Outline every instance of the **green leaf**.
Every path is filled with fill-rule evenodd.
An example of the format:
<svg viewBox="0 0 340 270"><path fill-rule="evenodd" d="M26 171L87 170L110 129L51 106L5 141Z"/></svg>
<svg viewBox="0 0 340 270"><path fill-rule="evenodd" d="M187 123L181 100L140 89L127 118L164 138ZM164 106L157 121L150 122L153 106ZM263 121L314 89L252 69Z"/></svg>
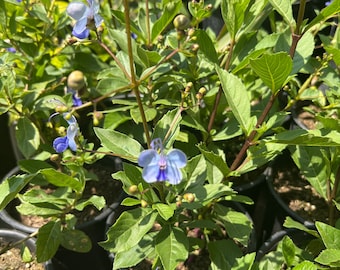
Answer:
<svg viewBox="0 0 340 270"><path fill-rule="evenodd" d="M140 154L144 149L139 143L139 142L124 134L113 130L109 130L100 128L93 128L96 134L100 140L102 145L113 153L123 158L133 162L137 161Z"/></svg>
<svg viewBox="0 0 340 270"><path fill-rule="evenodd" d="M234 270L249 270L253 269L253 265L255 261L256 253L254 252L246 254L240 258L237 258L236 262L232 268Z"/></svg>
<svg viewBox="0 0 340 270"><path fill-rule="evenodd" d="M18 145L19 148L23 155L27 158L33 155L37 150L40 144L40 137L38 128L37 128L33 122L32 122L27 118L19 118L17 125L16 132L16 138Z"/></svg>
<svg viewBox="0 0 340 270"><path fill-rule="evenodd" d="M293 269L294 270L317 270L318 268L313 262L309 261L304 261L296 265Z"/></svg>
<svg viewBox="0 0 340 270"><path fill-rule="evenodd" d="M281 52L274 54L265 54L260 57L261 58L250 60L250 64L253 70L270 89L274 93L282 87L286 81L292 69L292 61L290 57L287 53Z"/></svg>
<svg viewBox="0 0 340 270"><path fill-rule="evenodd" d="M207 58L210 61L214 63L218 63L218 56L215 47L214 43L212 41L206 31L200 29L196 29L198 30L195 30L195 36L196 38L195 43L196 41L199 45L199 48Z"/></svg>
<svg viewBox="0 0 340 270"><path fill-rule="evenodd" d="M143 238L137 245L126 251L116 253L114 258L114 262L113 269L115 270L127 268L131 267L136 265L147 257L150 253L154 251L154 236L153 238L150 234L146 234ZM138 254L138 256L135 255Z"/></svg>
<svg viewBox="0 0 340 270"><path fill-rule="evenodd" d="M100 210L104 208L106 204L105 198L102 196L93 195L88 199L84 201L78 202L75 207L76 210L81 211L86 207L86 206L91 205L95 206L98 210Z"/></svg>
<svg viewBox="0 0 340 270"><path fill-rule="evenodd" d="M326 201L328 197L327 192L327 183L331 173L330 162L322 148L318 147L308 146L290 146L289 149L292 155L294 161L297 166L308 181Z"/></svg>
<svg viewBox="0 0 340 270"><path fill-rule="evenodd" d="M314 230L308 229L303 225L301 223L294 220L290 217L286 217L285 221L284 222L283 226L287 228L291 228L300 230L310 234L316 237L319 237L319 234Z"/></svg>
<svg viewBox="0 0 340 270"><path fill-rule="evenodd" d="M69 250L77 252L86 253L90 251L92 247L92 242L90 238L83 231L74 229L72 230L67 229L62 231L60 244L65 248Z"/></svg>
<svg viewBox="0 0 340 270"><path fill-rule="evenodd" d="M314 26L319 23L327 20L334 15L340 12L340 0L334 0L330 5L321 10L321 12L309 23L304 31L305 32L307 31Z"/></svg>
<svg viewBox="0 0 340 270"><path fill-rule="evenodd" d="M107 238L108 238L105 242L101 242L100 245L111 252L121 252L126 251L138 244L139 242L144 236L152 227L155 221L158 214L151 209L145 208L138 208L129 210L122 213L113 226L108 230L107 234Z"/></svg>
<svg viewBox="0 0 340 270"><path fill-rule="evenodd" d="M23 202L18 206L16 207L19 212L24 215L36 215L45 217L58 216L64 213L63 209L52 202L51 203L47 202L37 203L34 204Z"/></svg>
<svg viewBox="0 0 340 270"><path fill-rule="evenodd" d="M49 168L53 168L53 166L45 161L37 160L28 160L24 159L26 160L19 160L19 163L18 161L21 170L26 172L29 173L34 173L38 172L40 169Z"/></svg>
<svg viewBox="0 0 340 270"><path fill-rule="evenodd" d="M129 198L125 198L121 203L121 205L126 206L134 206L139 205L141 204L141 200L128 197Z"/></svg>
<svg viewBox="0 0 340 270"><path fill-rule="evenodd" d="M98 82L96 89L100 94L104 95L108 93L112 92L117 89L124 87L125 87L130 84L129 83L123 74L120 75L119 73L121 73L120 70L117 69L117 71L115 75L111 75L111 77L102 79Z"/></svg>
<svg viewBox="0 0 340 270"><path fill-rule="evenodd" d="M198 146L199 149L207 161L208 161L215 166L222 172L224 176L228 176L230 174L230 170L224 159L219 155L210 151L208 151L202 144Z"/></svg>
<svg viewBox="0 0 340 270"><path fill-rule="evenodd" d="M291 267L294 261L295 253L295 246L292 240L287 236L285 236L282 241L282 250L285 262L289 268L290 267Z"/></svg>
<svg viewBox="0 0 340 270"><path fill-rule="evenodd" d="M6 207L8 203L12 201L17 195L29 182L34 176L35 175L18 175L16 176L12 176L2 181L0 185L0 199L1 197L0 204L0 211Z"/></svg>
<svg viewBox="0 0 340 270"><path fill-rule="evenodd" d="M235 117L239 123L244 133L247 134L247 131L250 125L250 120L251 116L250 111L250 102L249 98L248 93L244 85L239 78L234 75L227 72L216 65L215 64L215 68L217 72L222 85L222 87L228 103Z"/></svg>
<svg viewBox="0 0 340 270"><path fill-rule="evenodd" d="M240 29L244 21L246 13L247 8L249 4L250 0L222 0L221 4L221 8L222 16L228 31L229 32L232 39L235 39L235 37L237 33Z"/></svg>
<svg viewBox="0 0 340 270"><path fill-rule="evenodd" d="M158 234L155 240L155 244L156 244L155 248L156 252L160 258L164 270L171 270L175 269L177 265L181 262L183 262L187 259L189 246L188 238L187 237L183 230L177 227L173 227L170 225L165 225L162 229Z"/></svg>
<svg viewBox="0 0 340 270"><path fill-rule="evenodd" d="M252 229L252 224L249 218L245 214L236 211L228 207L226 207L220 204L216 204L214 208L218 219L220 219L223 223L229 236L234 239L241 243L242 245L247 246L249 241L249 237L251 233Z"/></svg>
<svg viewBox="0 0 340 270"><path fill-rule="evenodd" d="M163 141L164 147L166 148L170 148L173 144L179 132L179 125L182 118L179 109L175 109L171 111L169 111L156 123L155 129L152 136L152 139L159 138L166 141ZM168 132L171 128L171 132L169 135Z"/></svg>
<svg viewBox="0 0 340 270"><path fill-rule="evenodd" d="M315 224L320 235L327 249L339 249L340 245L340 230L336 228L321 222L315 222Z"/></svg>
<svg viewBox="0 0 340 270"><path fill-rule="evenodd" d="M228 240L224 239L226 240L221 240L213 241L209 242L208 245L209 256L211 260L211 269L213 270L226 269L235 269L231 267L236 263L237 258L239 258L242 256L242 252L238 246L231 240L229 238Z"/></svg>
<svg viewBox="0 0 340 270"><path fill-rule="evenodd" d="M155 108L151 108L146 106L144 106L144 111L147 123L153 120L154 120L157 115L157 111ZM141 118L141 113L139 109L140 108L133 108L130 110L130 114L132 118L135 122L136 123L142 123L143 121L142 116Z"/></svg>
<svg viewBox="0 0 340 270"><path fill-rule="evenodd" d="M296 23L294 19L292 9L292 5L290 0L269 0L271 4L277 12L281 15L288 25L292 28L294 27Z"/></svg>
<svg viewBox="0 0 340 270"><path fill-rule="evenodd" d="M321 252L315 260L317 262L323 265L325 265L333 267L340 267L340 249L326 249Z"/></svg>
<svg viewBox="0 0 340 270"><path fill-rule="evenodd" d="M174 208L166 204L161 203L157 203L152 205L152 208L156 210L163 219L166 220L170 219L174 214Z"/></svg>
<svg viewBox="0 0 340 270"><path fill-rule="evenodd" d="M309 32L306 32L300 39L297 45L296 51L293 58L293 67L291 73L292 75L297 73L308 61L312 55L314 51L315 47L315 43L313 34Z"/></svg>
<svg viewBox="0 0 340 270"><path fill-rule="evenodd" d="M58 171L52 168L48 168L46 169L42 169L40 172L48 182L56 186L61 187L69 187L76 191L80 192L83 186L81 182L79 180L68 175Z"/></svg>
<svg viewBox="0 0 340 270"><path fill-rule="evenodd" d="M36 246L37 244L36 254L38 263L39 262L44 262L50 259L54 256L57 251L60 244L61 238L61 231L62 229L60 220L56 221L51 221L48 223L44 225L39 229L37 239Z"/></svg>
<svg viewBox="0 0 340 270"><path fill-rule="evenodd" d="M172 2L165 5L164 6L163 11L161 16L154 24L152 28L151 35L151 41L154 42L167 26L171 23L173 19L179 12L182 7L182 1L177 0Z"/></svg>

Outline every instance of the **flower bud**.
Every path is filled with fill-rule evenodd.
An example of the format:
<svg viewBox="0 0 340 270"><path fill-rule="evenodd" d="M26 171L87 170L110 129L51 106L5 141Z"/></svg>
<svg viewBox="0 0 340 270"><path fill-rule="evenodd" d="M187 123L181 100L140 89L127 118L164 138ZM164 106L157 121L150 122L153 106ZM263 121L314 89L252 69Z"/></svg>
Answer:
<svg viewBox="0 0 340 270"><path fill-rule="evenodd" d="M174 27L178 30L184 30L188 28L190 24L190 20L185 15L181 14L179 15L178 15L174 18L173 23Z"/></svg>
<svg viewBox="0 0 340 270"><path fill-rule="evenodd" d="M55 111L59 113L63 113L68 111L68 107L64 105L57 105L55 109Z"/></svg>
<svg viewBox="0 0 340 270"><path fill-rule="evenodd" d="M55 162L59 160L59 155L57 154L53 154L50 156L50 160L53 162Z"/></svg>
<svg viewBox="0 0 340 270"><path fill-rule="evenodd" d="M148 205L148 203L144 200L142 198L141 202L141 206L142 208L146 208Z"/></svg>
<svg viewBox="0 0 340 270"><path fill-rule="evenodd" d="M186 201L190 203L193 202L194 202L195 198L195 195L192 193L185 193L183 196L183 197Z"/></svg>
<svg viewBox="0 0 340 270"><path fill-rule="evenodd" d="M81 89L85 86L85 79L84 75L81 71L77 70L71 72L68 77L67 82L67 86L72 89L76 91L80 90Z"/></svg>
<svg viewBox="0 0 340 270"><path fill-rule="evenodd" d="M129 194L133 194L131 195L136 194L138 193L138 189L137 185L131 185L128 189Z"/></svg>

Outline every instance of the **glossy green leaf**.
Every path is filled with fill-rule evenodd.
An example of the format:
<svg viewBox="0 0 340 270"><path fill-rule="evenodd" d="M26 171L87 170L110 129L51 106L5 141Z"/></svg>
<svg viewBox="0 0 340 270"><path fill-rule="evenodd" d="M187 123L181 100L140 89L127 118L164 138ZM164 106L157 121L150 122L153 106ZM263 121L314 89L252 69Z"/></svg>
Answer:
<svg viewBox="0 0 340 270"><path fill-rule="evenodd" d="M92 247L92 243L91 239L88 237L84 231L72 229L72 230L67 229L62 231L60 244L65 248L72 251L78 252L85 253L90 251Z"/></svg>
<svg viewBox="0 0 340 270"><path fill-rule="evenodd" d="M340 0L333 0L330 5L321 10L321 12L307 25L306 29L304 29L305 32L319 23L320 23L327 20L335 14L340 12Z"/></svg>
<svg viewBox="0 0 340 270"><path fill-rule="evenodd" d="M19 160L19 163L18 161L21 170L26 172L29 173L35 173L44 168L52 168L53 166L47 162L45 161L29 159L28 160L24 159L26 160Z"/></svg>
<svg viewBox="0 0 340 270"><path fill-rule="evenodd" d="M96 134L100 140L102 145L113 153L123 158L131 161L136 162L140 153L140 152L144 150L138 142L127 135L113 130L109 130L100 128L93 128Z"/></svg>
<svg viewBox="0 0 340 270"><path fill-rule="evenodd" d="M75 209L79 211L82 211L86 206L91 205L95 206L98 210L102 210L105 207L106 203L105 198L102 196L92 195L90 198L84 201L82 201L78 202L75 206Z"/></svg>
<svg viewBox="0 0 340 270"><path fill-rule="evenodd" d="M220 204L216 204L214 208L218 219L222 221L224 225L229 236L234 239L241 243L242 245L247 246L249 241L249 237L251 233L252 229L252 224L249 218L245 214L236 211L228 207L226 207Z"/></svg>
<svg viewBox="0 0 340 270"><path fill-rule="evenodd" d="M292 69L292 61L290 57L287 53L280 52L275 54L265 54L260 57L256 59L250 60L250 64L255 73L259 76L266 86L268 86L271 90L274 93L282 87L286 81Z"/></svg>
<svg viewBox="0 0 340 270"><path fill-rule="evenodd" d="M318 231L321 237L323 242L327 249L339 249L340 245L340 229L338 229L327 224L320 222L316 222L315 224Z"/></svg>
<svg viewBox="0 0 340 270"><path fill-rule="evenodd" d="M242 256L242 252L240 248L230 239L225 239L223 240L209 241L208 246L209 256L211 260L211 270L228 269L233 269L232 267L236 262L237 258L239 258Z"/></svg>
<svg viewBox="0 0 340 270"><path fill-rule="evenodd" d="M59 187L69 187L76 191L80 191L81 190L83 186L81 182L77 179L66 174L55 170L56 169L50 168L46 168L48 169L42 169L40 172L41 176L42 174L46 180L47 181L52 184Z"/></svg>
<svg viewBox="0 0 340 270"><path fill-rule="evenodd" d="M165 5L164 6L163 11L161 16L154 24L152 28L151 35L151 41L154 42L167 26L171 23L173 19L179 12L182 7L182 1L175 0L175 1L169 3Z"/></svg>
<svg viewBox="0 0 340 270"><path fill-rule="evenodd" d="M198 29L195 32L195 36L196 38L195 43L196 41L199 46L199 50L206 56L208 60L214 63L218 63L218 56L216 51L215 46L210 38L206 32L206 31Z"/></svg>
<svg viewBox="0 0 340 270"><path fill-rule="evenodd" d="M166 204L161 203L157 203L152 205L152 208L156 210L163 219L166 220L170 219L174 214L175 209L172 207Z"/></svg>
<svg viewBox="0 0 340 270"><path fill-rule="evenodd" d="M295 266L294 266L293 270L317 270L318 268L313 262L309 261L304 261L300 263Z"/></svg>
<svg viewBox="0 0 340 270"><path fill-rule="evenodd" d="M237 33L240 29L245 19L246 11L249 4L250 0L222 0L221 2L221 6L222 16L229 33L230 33L231 38L234 39Z"/></svg>
<svg viewBox="0 0 340 270"><path fill-rule="evenodd" d="M285 228L289 228L296 229L303 231L316 237L319 237L319 234L314 230L309 229L307 228L302 224L301 223L294 220L290 217L286 217L286 218L283 225Z"/></svg>
<svg viewBox="0 0 340 270"><path fill-rule="evenodd" d="M293 241L287 236L285 236L282 241L282 250L285 261L288 267L291 267L294 261L295 253L295 246Z"/></svg>
<svg viewBox="0 0 340 270"><path fill-rule="evenodd" d="M16 129L16 138L18 145L19 148L23 155L27 158L33 155L37 150L40 144L40 137L38 128L37 128L33 122L32 122L27 118L19 118Z"/></svg>
<svg viewBox="0 0 340 270"><path fill-rule="evenodd" d="M188 239L186 233L181 229L177 227L173 227L170 225L165 225L158 234L155 240L155 248L156 252L160 258L164 270L173 270L180 262L184 262L188 255L189 245Z"/></svg>
<svg viewBox="0 0 340 270"><path fill-rule="evenodd" d="M36 245L37 245L36 254L38 263L39 262L44 262L50 259L54 256L57 251L60 244L61 238L61 229L62 231L61 222L59 221L50 221L50 222L44 225L40 228L38 233Z"/></svg>
<svg viewBox="0 0 340 270"><path fill-rule="evenodd" d="M35 175L19 175L15 176L12 176L8 178L3 180L0 184L0 199L1 197L0 204L0 211L6 207L8 203L14 199L17 195L29 182L34 176Z"/></svg>
<svg viewBox="0 0 340 270"><path fill-rule="evenodd" d="M290 146L289 149L292 155L293 160L302 173L308 181L325 200L327 200L327 183L330 176L331 171L329 159L324 152L320 147L306 146Z"/></svg>
<svg viewBox="0 0 340 270"><path fill-rule="evenodd" d="M136 209L124 211L112 227L108 230L107 235L107 239L105 242L101 242L100 245L111 252L121 252L126 251L138 244L144 236L153 226L155 221L158 214L151 209L145 208L136 208Z"/></svg>
<svg viewBox="0 0 340 270"><path fill-rule="evenodd" d="M228 103L231 108L232 112L239 123L243 131L247 134L247 131L250 125L250 117L251 119L250 110L250 102L249 98L248 93L244 85L239 78L234 75L227 72L216 65L215 66L216 70L222 85L222 88L226 97Z"/></svg>
<svg viewBox="0 0 340 270"><path fill-rule="evenodd" d="M19 205L16 207L19 213L23 214L24 215L36 215L44 217L58 216L64 213L64 209L61 207L57 205L52 201L52 202L45 202L30 204L32 203L23 202Z"/></svg>
<svg viewBox="0 0 340 270"><path fill-rule="evenodd" d="M137 245L133 247L126 251L116 253L114 259L113 270L126 268L131 267L136 265L147 257L154 249L154 239L151 235L147 234L143 238ZM135 255L138 253L138 256Z"/></svg>
<svg viewBox="0 0 340 270"><path fill-rule="evenodd" d="M333 267L340 267L340 249L326 249L322 251L321 252L315 260L317 262L323 265L325 265Z"/></svg>
<svg viewBox="0 0 340 270"><path fill-rule="evenodd" d="M296 23L293 16L292 5L290 0L269 0L269 1L274 8L283 18L288 25L292 28L294 27Z"/></svg>
<svg viewBox="0 0 340 270"><path fill-rule="evenodd" d="M157 115L157 110L154 108L152 108L144 106L144 112L146 119L147 122L154 120ZM136 123L142 123L143 121L142 116L141 118L141 113L139 109L140 108L133 108L130 110L130 114L132 118L135 122Z"/></svg>
<svg viewBox="0 0 340 270"><path fill-rule="evenodd" d="M117 69L117 72L116 76L111 76L111 78L105 78L99 81L97 85L96 89L99 93L103 95L108 93L112 92L117 89L128 86L130 84L129 83L123 75L121 76L119 76L119 72L120 73Z"/></svg>
<svg viewBox="0 0 340 270"><path fill-rule="evenodd" d="M253 266L255 262L256 253L254 252L250 253L248 253L241 257L236 259L236 262L232 268L234 270L249 270L253 269Z"/></svg>
<svg viewBox="0 0 340 270"><path fill-rule="evenodd" d="M159 138L166 141L163 141L164 147L167 148L173 147L172 146L179 132L179 125L182 118L179 110L177 109L173 109L175 110L168 111L157 123L154 130L152 137L152 139ZM168 132L171 131L170 133Z"/></svg>

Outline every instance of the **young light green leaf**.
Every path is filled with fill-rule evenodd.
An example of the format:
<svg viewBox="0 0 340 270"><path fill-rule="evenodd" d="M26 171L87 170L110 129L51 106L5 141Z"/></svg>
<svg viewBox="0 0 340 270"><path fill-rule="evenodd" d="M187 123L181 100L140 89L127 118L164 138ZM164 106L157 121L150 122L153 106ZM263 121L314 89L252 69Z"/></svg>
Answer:
<svg viewBox="0 0 340 270"><path fill-rule="evenodd" d="M315 224L318 231L323 241L323 242L327 249L339 249L340 245L340 230L327 224L320 222L316 222Z"/></svg>
<svg viewBox="0 0 340 270"><path fill-rule="evenodd" d="M317 270L318 268L313 262L309 261L304 261L300 263L293 267L295 268L292 269L297 270Z"/></svg>
<svg viewBox="0 0 340 270"><path fill-rule="evenodd" d="M157 115L157 111L155 108L151 108L146 106L144 106L144 111L146 119L147 122L152 121ZM143 121L143 117L142 119L141 114L139 108L133 108L130 110L130 114L132 118L135 122L136 123L142 123Z"/></svg>
<svg viewBox="0 0 340 270"><path fill-rule="evenodd" d="M244 133L248 134L247 130L249 129L251 116L250 113L250 102L248 94L244 85L239 78L234 75L229 73L218 66L214 65L222 85L222 88L226 97L228 103L231 108L233 113L235 117L239 123Z"/></svg>
<svg viewBox="0 0 340 270"><path fill-rule="evenodd" d="M157 138L161 138L163 141L165 138L164 144L164 148L168 148L172 146L179 132L179 125L182 118L179 109L175 109L171 111L169 111L156 123L155 129L152 136L153 139ZM167 133L170 131L170 134Z"/></svg>
<svg viewBox="0 0 340 270"><path fill-rule="evenodd" d="M183 230L177 227L173 227L170 225L165 225L162 229L158 234L155 240L156 245L155 249L160 259L165 270L171 270L175 269L180 262L184 262L188 255L189 245L188 239L186 235Z"/></svg>
<svg viewBox="0 0 340 270"><path fill-rule="evenodd" d="M294 220L290 217L286 217L285 221L284 222L283 226L287 228L291 228L300 230L312 235L315 237L319 237L319 234L315 231L317 230L312 230L307 228L302 224L301 223Z"/></svg>
<svg viewBox="0 0 340 270"><path fill-rule="evenodd" d="M101 242L100 245L111 252L121 252L126 251L138 244L139 242L150 229L151 229L158 214L151 209L143 208L135 208L137 209L128 210L122 213L113 226L108 230L107 234L107 238L108 238L105 242Z"/></svg>
<svg viewBox="0 0 340 270"><path fill-rule="evenodd" d="M230 33L231 38L234 39L235 38L237 33L240 29L241 28L245 18L247 8L249 4L250 0L222 0L221 5L222 16L229 33Z"/></svg>
<svg viewBox="0 0 340 270"><path fill-rule="evenodd" d="M248 253L241 257L236 259L236 263L233 265L232 269L235 270L249 270L253 269L253 265L255 261L256 253L257 252L251 252L253 253Z"/></svg>
<svg viewBox="0 0 340 270"><path fill-rule="evenodd" d="M18 145L18 146L23 155L27 158L33 155L38 148L40 144L40 137L38 128L37 128L33 122L32 122L27 118L19 118L17 125L16 133L16 137Z"/></svg>
<svg viewBox="0 0 340 270"><path fill-rule="evenodd" d="M292 74L296 74L308 61L312 55L314 51L315 47L315 39L313 34L309 32L306 32L300 39L297 46L296 51L293 58L293 67L291 73Z"/></svg>
<svg viewBox="0 0 340 270"><path fill-rule="evenodd" d="M159 215L165 220L167 220L171 218L174 214L174 208L166 204L161 203L157 203L152 205L152 208L158 211Z"/></svg>
<svg viewBox="0 0 340 270"><path fill-rule="evenodd" d="M291 267L294 261L295 253L295 246L293 241L287 236L285 236L282 241L282 250L285 262L289 268L290 267Z"/></svg>
<svg viewBox="0 0 340 270"><path fill-rule="evenodd" d="M56 169L50 168L46 168L48 169L44 169L40 170L40 174L43 175L46 180L47 181L52 184L59 187L69 187L76 191L80 191L82 189L82 185L80 181L77 179L70 176L66 174L55 170Z"/></svg>
<svg viewBox="0 0 340 270"><path fill-rule="evenodd" d="M78 211L82 211L86 206L91 205L95 206L98 210L102 210L105 207L106 203L105 198L102 196L93 195L88 199L87 200L78 202L75 207Z"/></svg>
<svg viewBox="0 0 340 270"><path fill-rule="evenodd" d="M161 16L154 24L152 28L151 35L151 41L154 42L166 27L171 23L173 19L179 12L182 6L182 1L175 0L164 5L163 11Z"/></svg>
<svg viewBox="0 0 340 270"><path fill-rule="evenodd" d="M322 251L321 252L315 260L317 262L323 265L331 266L333 270L333 266L335 268L340 267L340 249L326 249Z"/></svg>
<svg viewBox="0 0 340 270"><path fill-rule="evenodd" d="M270 89L274 93L281 88L286 81L292 69L292 61L290 57L287 53L281 52L274 54L265 54L260 57L256 59L250 60L250 64L253 70Z"/></svg>
<svg viewBox="0 0 340 270"><path fill-rule="evenodd" d="M138 142L127 135L113 130L109 130L100 128L93 128L96 134L100 140L102 145L109 150L115 154L123 158L133 162L136 162L140 153L144 150L142 146Z"/></svg>
<svg viewBox="0 0 340 270"><path fill-rule="evenodd" d="M304 28L304 32L308 31L309 29L313 27L317 24L319 23L327 20L334 15L340 12L340 0L333 0L330 5L321 10L321 11L307 26L305 30Z"/></svg>
<svg viewBox="0 0 340 270"><path fill-rule="evenodd" d="M269 0L271 4L277 12L281 15L288 25L293 29L296 24L296 23L294 19L292 9L292 5L290 0Z"/></svg>
<svg viewBox="0 0 340 270"><path fill-rule="evenodd" d="M54 256L57 251L60 244L61 238L61 231L62 229L60 220L56 221L51 221L40 228L38 233L37 240L36 244L37 244L36 254L38 263L39 262L44 262L50 259Z"/></svg>
<svg viewBox="0 0 340 270"><path fill-rule="evenodd" d="M85 253L90 251L92 247L92 242L90 238L83 231L74 229L72 230L63 230L61 236L61 240L60 244L65 248L72 251L78 252Z"/></svg>

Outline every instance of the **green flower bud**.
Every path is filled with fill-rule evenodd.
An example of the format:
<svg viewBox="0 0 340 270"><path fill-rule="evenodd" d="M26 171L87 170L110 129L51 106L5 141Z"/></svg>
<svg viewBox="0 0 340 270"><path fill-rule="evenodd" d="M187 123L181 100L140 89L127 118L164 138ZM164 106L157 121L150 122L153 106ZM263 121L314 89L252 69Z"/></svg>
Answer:
<svg viewBox="0 0 340 270"><path fill-rule="evenodd" d="M81 89L85 86L85 79L84 75L81 71L77 70L71 72L68 77L67 82L67 86L72 89L76 91L80 90Z"/></svg>
<svg viewBox="0 0 340 270"><path fill-rule="evenodd" d="M179 15L178 15L174 18L173 23L174 27L178 30L184 30L188 28L190 24L190 20L185 15L181 14Z"/></svg>

